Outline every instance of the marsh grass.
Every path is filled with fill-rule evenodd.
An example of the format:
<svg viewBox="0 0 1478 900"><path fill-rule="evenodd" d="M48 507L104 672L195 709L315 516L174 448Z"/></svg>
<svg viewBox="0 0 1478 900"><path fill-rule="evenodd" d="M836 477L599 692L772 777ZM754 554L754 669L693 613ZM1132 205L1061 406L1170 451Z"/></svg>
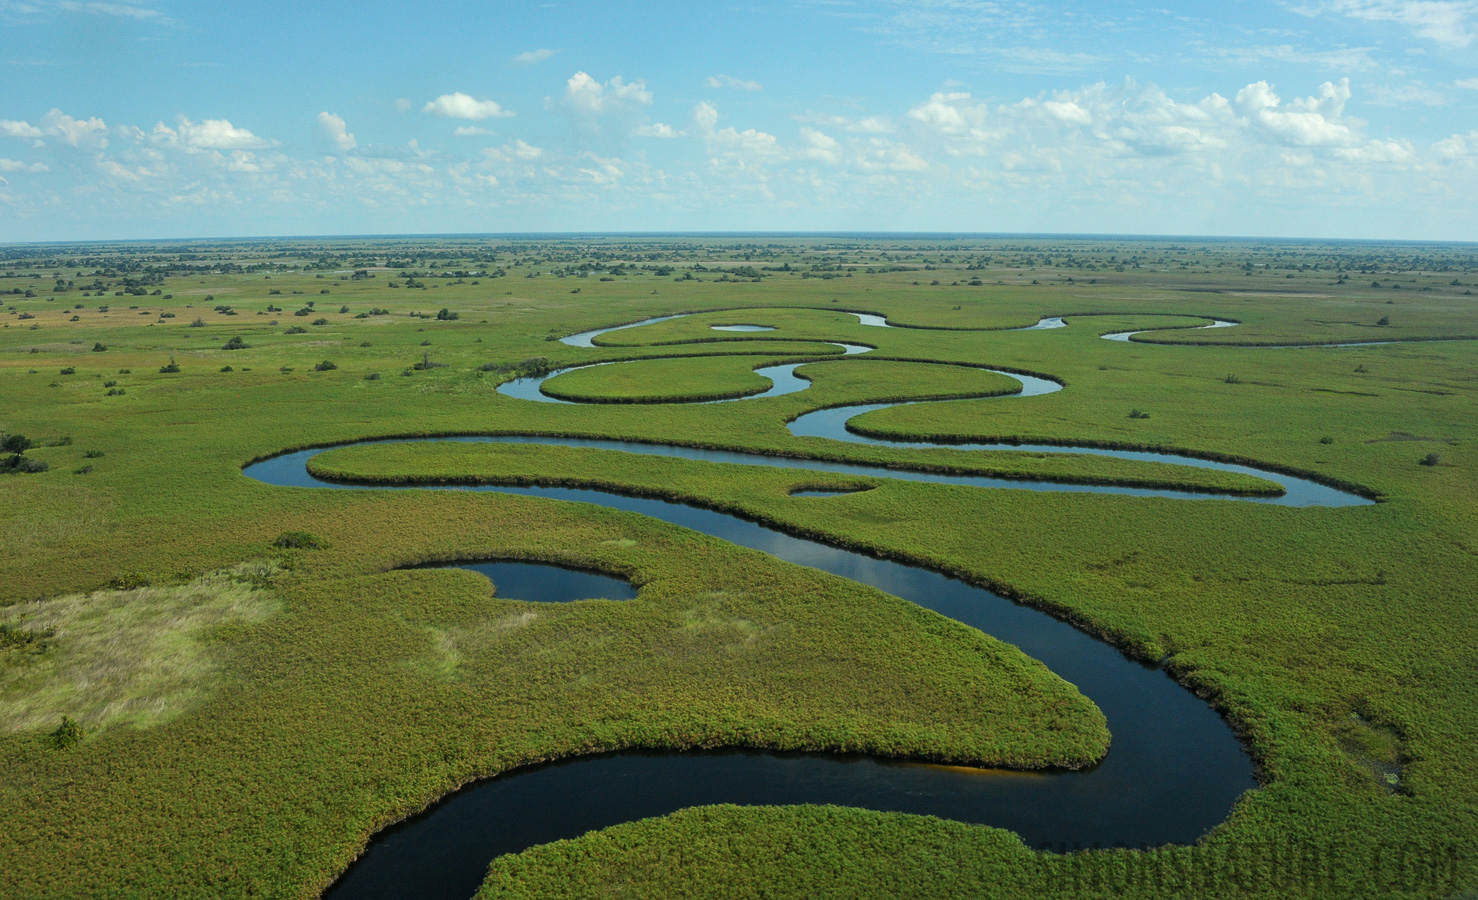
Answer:
<svg viewBox="0 0 1478 900"><path fill-rule="evenodd" d="M170 721L210 694L227 643L219 638L230 628L260 623L278 608L272 594L249 580L277 570L272 563L250 563L203 575L183 585L99 591L20 603L0 609L0 634L45 635L34 651L35 637L25 644L28 653L0 653L0 733L51 727L65 715L92 733L122 724L142 728Z"/></svg>

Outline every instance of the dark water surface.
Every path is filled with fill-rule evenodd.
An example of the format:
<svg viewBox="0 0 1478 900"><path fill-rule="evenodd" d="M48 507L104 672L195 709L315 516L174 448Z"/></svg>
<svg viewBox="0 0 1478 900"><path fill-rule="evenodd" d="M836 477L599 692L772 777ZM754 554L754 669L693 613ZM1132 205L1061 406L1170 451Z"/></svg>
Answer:
<svg viewBox="0 0 1478 900"><path fill-rule="evenodd" d="M434 564L416 568L457 568L482 574L493 582L496 597L533 602L567 602L583 599L597 599L628 600L636 597L636 589L625 580L593 572L546 563L500 560Z"/></svg>

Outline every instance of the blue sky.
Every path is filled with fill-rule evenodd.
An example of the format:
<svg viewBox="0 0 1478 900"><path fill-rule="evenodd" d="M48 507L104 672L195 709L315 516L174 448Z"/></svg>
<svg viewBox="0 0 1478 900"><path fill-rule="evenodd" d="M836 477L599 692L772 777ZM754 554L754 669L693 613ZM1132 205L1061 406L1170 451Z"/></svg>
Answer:
<svg viewBox="0 0 1478 900"><path fill-rule="evenodd" d="M0 241L259 235L541 231L792 230L1151 233L1478 240L1478 0L1309 0L1208 4L843 0L785 3L132 3L77 0L0 0Z"/></svg>

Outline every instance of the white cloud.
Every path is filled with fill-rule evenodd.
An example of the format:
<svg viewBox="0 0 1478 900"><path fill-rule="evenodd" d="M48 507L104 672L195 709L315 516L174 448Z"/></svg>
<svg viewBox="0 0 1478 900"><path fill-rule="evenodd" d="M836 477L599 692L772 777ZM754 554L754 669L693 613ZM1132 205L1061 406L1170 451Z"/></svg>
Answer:
<svg viewBox="0 0 1478 900"><path fill-rule="evenodd" d="M546 100L547 106L561 110L568 117L578 139L582 141L614 145L631 136L644 134L641 129L652 127L646 125L646 108L653 103L653 93L647 89L645 81L637 79L627 83L618 75L605 82L598 81L583 71L578 71L567 80L563 96L558 101Z"/></svg>
<svg viewBox="0 0 1478 900"><path fill-rule="evenodd" d="M479 126L457 126L452 134L456 137L464 137L487 136L497 133L492 130Z"/></svg>
<svg viewBox="0 0 1478 900"><path fill-rule="evenodd" d="M395 110L399 113L404 113L408 112L412 109L413 105L412 101L407 98L398 98L394 103Z"/></svg>
<svg viewBox="0 0 1478 900"><path fill-rule="evenodd" d="M813 159L832 164L836 164L841 160L842 145L835 139L818 130L807 127L801 127L800 132L802 146L801 157Z"/></svg>
<svg viewBox="0 0 1478 900"><path fill-rule="evenodd" d="M1092 116L1088 111L1071 100L1052 100L1041 103L1042 108L1053 118L1063 123L1077 125L1088 125L1092 123Z"/></svg>
<svg viewBox="0 0 1478 900"><path fill-rule="evenodd" d="M190 149L201 150L239 150L262 149L274 146L275 142L259 137L247 129L235 127L227 119L207 119L197 124L181 115L176 128L170 128L160 123L156 124L153 133L155 141L167 144L177 144Z"/></svg>
<svg viewBox="0 0 1478 900"><path fill-rule="evenodd" d="M721 129L717 129L718 111L712 104L701 102L694 107L695 130L705 141L712 162L726 161L743 167L757 163L783 161L787 154L783 151L774 135L751 128L740 132L732 126Z"/></svg>
<svg viewBox="0 0 1478 900"><path fill-rule="evenodd" d="M40 124L43 132L49 136L59 137L76 148L85 145L103 148L107 146L107 127L102 119L95 117L84 119L77 119L54 108L43 117Z"/></svg>
<svg viewBox="0 0 1478 900"><path fill-rule="evenodd" d="M35 139L41 137L43 133L40 128L35 127L24 121L17 121L0 119L0 136Z"/></svg>
<svg viewBox="0 0 1478 900"><path fill-rule="evenodd" d="M1384 140L1372 140L1363 146L1346 148L1338 148L1333 151L1336 156L1357 163L1407 163L1415 157L1415 149L1409 141Z"/></svg>
<svg viewBox="0 0 1478 900"><path fill-rule="evenodd" d="M1456 87L1465 89L1478 91L1478 77L1457 80L1454 84Z"/></svg>
<svg viewBox="0 0 1478 900"><path fill-rule="evenodd" d="M1309 15L1331 12L1366 21L1377 22L1394 22L1412 29L1420 36L1447 47L1461 50L1470 46L1478 35L1471 20L1478 15L1478 3L1473 0L1336 0L1311 7L1296 8L1296 11Z"/></svg>
<svg viewBox="0 0 1478 900"><path fill-rule="evenodd" d="M551 49L537 49L520 53L512 57L511 61L514 65L523 66L534 65L547 60L557 54L559 51Z"/></svg>
<svg viewBox="0 0 1478 900"><path fill-rule="evenodd" d="M441 95L423 106L423 112L441 117L474 120L513 116L513 112L505 109L494 100L478 100L467 94L460 92Z"/></svg>
<svg viewBox="0 0 1478 900"><path fill-rule="evenodd" d="M1478 157L1478 129L1464 134L1455 134L1434 144L1434 150L1442 157L1449 159L1465 159Z"/></svg>
<svg viewBox="0 0 1478 900"><path fill-rule="evenodd" d="M520 139L515 139L497 148L484 148L481 153L486 161L497 163L511 162L515 161L528 162L541 158L545 152L542 148L530 144Z"/></svg>
<svg viewBox="0 0 1478 900"><path fill-rule="evenodd" d="M739 79L725 74L719 74L705 78L704 85L709 88L714 89L728 88L749 91L757 91L762 90L762 85L756 81Z"/></svg>
<svg viewBox="0 0 1478 900"><path fill-rule="evenodd" d="M1320 86L1318 96L1296 99L1285 105L1267 82L1261 81L1247 85L1236 94L1235 104L1248 119L1266 132L1297 146L1325 146L1348 145L1354 141L1354 135L1350 127L1338 121L1350 96L1349 80L1345 78L1336 85L1327 81Z"/></svg>
<svg viewBox="0 0 1478 900"><path fill-rule="evenodd" d="M683 136L684 132L679 131L664 123L652 123L638 126L633 132L634 136L667 139Z"/></svg>
<svg viewBox="0 0 1478 900"><path fill-rule="evenodd" d="M886 139L873 138L860 150L857 161L858 168L865 172L920 172L929 168L929 163L906 147L894 144Z"/></svg>
<svg viewBox="0 0 1478 900"><path fill-rule="evenodd" d="M354 135L348 132L345 120L336 114L325 111L317 115L316 120L321 134L341 152L346 152L353 149L357 146L357 141Z"/></svg>
<svg viewBox="0 0 1478 900"><path fill-rule="evenodd" d="M921 123L930 129L944 135L958 136L980 131L984 126L987 115L987 106L982 103L974 103L969 92L936 92L924 103L911 109L907 114L909 119Z"/></svg>
<svg viewBox="0 0 1478 900"><path fill-rule="evenodd" d="M578 71L567 81L564 102L566 108L581 115L596 116L632 106L650 105L654 97L646 88L645 82L639 79L628 84L618 75L603 84L582 71Z"/></svg>
<svg viewBox="0 0 1478 900"><path fill-rule="evenodd" d="M872 134L883 134L892 133L894 129L892 122L885 116L869 116L856 119L840 115L809 113L797 117L798 121L834 128L853 133Z"/></svg>
<svg viewBox="0 0 1478 900"><path fill-rule="evenodd" d="M12 172L43 173L49 171L49 167L43 163L34 163L28 164L20 161L0 158L0 172Z"/></svg>

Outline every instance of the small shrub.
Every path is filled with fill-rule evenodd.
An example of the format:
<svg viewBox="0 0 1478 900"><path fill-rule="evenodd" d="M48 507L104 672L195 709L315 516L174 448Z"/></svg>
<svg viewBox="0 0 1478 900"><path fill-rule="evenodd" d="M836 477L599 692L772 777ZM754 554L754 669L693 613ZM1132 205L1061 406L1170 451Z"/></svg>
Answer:
<svg viewBox="0 0 1478 900"><path fill-rule="evenodd" d="M46 649L45 639L54 637L55 630L51 629L41 632L26 628L5 623L0 623L0 650L21 648L35 650L42 650Z"/></svg>
<svg viewBox="0 0 1478 900"><path fill-rule="evenodd" d="M313 320L311 324L315 326L322 326L328 324L328 320L325 318L320 318Z"/></svg>
<svg viewBox="0 0 1478 900"><path fill-rule="evenodd" d="M87 459L93 459L105 457L104 451L92 450L84 451L83 457Z"/></svg>
<svg viewBox="0 0 1478 900"><path fill-rule="evenodd" d="M1151 417L1148 414L1136 408L1130 411L1127 418L1134 419L1147 419Z"/></svg>
<svg viewBox="0 0 1478 900"><path fill-rule="evenodd" d="M221 367L220 372L225 373L234 372L233 367L229 365Z"/></svg>
<svg viewBox="0 0 1478 900"><path fill-rule="evenodd" d="M339 312L342 314L347 314L349 311L349 307L346 305L341 305Z"/></svg>
<svg viewBox="0 0 1478 900"><path fill-rule="evenodd" d="M123 395L126 393L125 389L119 388L112 388L106 392L106 396L118 396Z"/></svg>
<svg viewBox="0 0 1478 900"><path fill-rule="evenodd" d="M436 320L446 321L450 321L459 319L459 314L443 307L436 315Z"/></svg>
<svg viewBox="0 0 1478 900"><path fill-rule="evenodd" d="M371 381L377 381L381 379L380 373L376 372L372 373L369 373L364 376L364 380Z"/></svg>
<svg viewBox="0 0 1478 900"><path fill-rule="evenodd" d="M76 373L75 367L67 367L60 369L59 374L64 375L72 375Z"/></svg>
<svg viewBox="0 0 1478 900"><path fill-rule="evenodd" d="M203 328L206 324L201 317L197 317L191 321L188 327L195 328Z"/></svg>
<svg viewBox="0 0 1478 900"><path fill-rule="evenodd" d="M273 547L280 549L296 549L317 550L324 549L329 546L327 542L310 533L302 531L288 531L279 535L273 543Z"/></svg>
<svg viewBox="0 0 1478 900"><path fill-rule="evenodd" d="M91 473L93 470L93 465L85 465L73 471L75 475L83 475Z"/></svg>
<svg viewBox="0 0 1478 900"><path fill-rule="evenodd" d="M1420 460L1420 464L1424 466L1433 467L1440 465L1441 461L1441 454L1434 452L1428 454Z"/></svg>
<svg viewBox="0 0 1478 900"><path fill-rule="evenodd" d="M61 723L56 730L50 733L50 737L55 748L64 750L73 747L82 741L85 736L85 731L81 725L67 716L63 716Z"/></svg>
<svg viewBox="0 0 1478 900"><path fill-rule="evenodd" d="M0 439L0 449L7 453L18 454L22 453L34 446L34 442L23 435L19 434L9 434Z"/></svg>
<svg viewBox="0 0 1478 900"><path fill-rule="evenodd" d="M360 348L368 348L372 346L371 342L366 341L362 341L360 345L359 344Z"/></svg>
<svg viewBox="0 0 1478 900"><path fill-rule="evenodd" d="M320 290L320 295L325 295L330 294L330 290L326 288Z"/></svg>
<svg viewBox="0 0 1478 900"><path fill-rule="evenodd" d="M284 366L279 369L280 373L285 374L290 374L295 370L291 367Z"/></svg>
<svg viewBox="0 0 1478 900"><path fill-rule="evenodd" d="M1390 320L1388 316L1383 316L1378 320L1377 325L1382 326L1387 326L1390 324Z"/></svg>
<svg viewBox="0 0 1478 900"><path fill-rule="evenodd" d="M226 350L232 350L247 349L250 345L246 344L240 336L233 336L223 345L221 349Z"/></svg>
<svg viewBox="0 0 1478 900"><path fill-rule="evenodd" d="M107 346L99 342L95 342L91 352L104 352L107 350Z"/></svg>
<svg viewBox="0 0 1478 900"><path fill-rule="evenodd" d="M300 326L290 326L284 333L288 335L307 333L307 329Z"/></svg>
<svg viewBox="0 0 1478 900"><path fill-rule="evenodd" d="M159 368L160 373L168 374L179 373L181 370L173 357L171 355L170 362L166 365Z"/></svg>
<svg viewBox="0 0 1478 900"><path fill-rule="evenodd" d="M1334 438L1327 436L1320 438L1319 443L1324 445L1328 445L1334 443Z"/></svg>
<svg viewBox="0 0 1478 900"><path fill-rule="evenodd" d="M338 368L336 364L328 360L324 360L314 366L314 371L331 371Z"/></svg>
<svg viewBox="0 0 1478 900"><path fill-rule="evenodd" d="M1238 384L1242 383L1241 379L1235 374L1228 374L1225 379L1225 383L1230 384Z"/></svg>

